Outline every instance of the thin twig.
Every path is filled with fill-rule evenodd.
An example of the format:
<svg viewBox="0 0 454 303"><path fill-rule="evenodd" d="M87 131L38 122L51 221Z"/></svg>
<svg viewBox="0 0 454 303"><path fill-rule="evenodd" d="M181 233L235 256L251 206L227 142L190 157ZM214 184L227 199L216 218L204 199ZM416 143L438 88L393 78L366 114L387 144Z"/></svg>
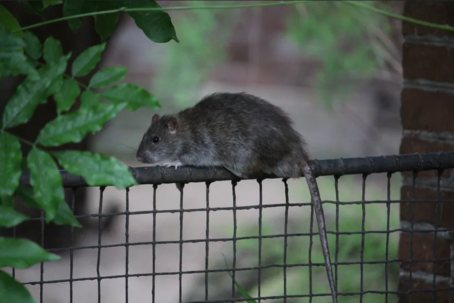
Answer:
<svg viewBox="0 0 454 303"><path fill-rule="evenodd" d="M10 132L3 129L0 129L3 132L12 136L16 138L20 141L24 143L33 147L35 146L35 143L32 143L32 142L22 138L18 136L11 133Z"/></svg>
<svg viewBox="0 0 454 303"><path fill-rule="evenodd" d="M215 6L211 5L207 6L201 6L191 7L187 6L181 7L153 8L128 8L124 7L116 9L79 14L54 19L28 26L23 27L14 31L12 33L42 26L63 21L80 18L122 12L139 12L162 11L188 10L201 9L235 9L242 8L263 7L267 7L287 5L292 5L304 3L316 3L316 1L282 1L280 2L265 3L244 5L221 5ZM373 11L380 14L401 20L421 25L450 31L454 31L454 26L432 23L415 19L390 12L373 7L363 3L360 1L343 1L339 3L345 3Z"/></svg>

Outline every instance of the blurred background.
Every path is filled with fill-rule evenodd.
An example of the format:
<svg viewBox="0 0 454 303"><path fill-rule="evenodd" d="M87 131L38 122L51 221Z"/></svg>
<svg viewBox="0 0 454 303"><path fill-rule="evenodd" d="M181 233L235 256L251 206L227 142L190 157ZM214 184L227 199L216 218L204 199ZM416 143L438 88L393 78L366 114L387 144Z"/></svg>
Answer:
<svg viewBox="0 0 454 303"><path fill-rule="evenodd" d="M400 22L354 6L336 1L315 1L311 3L284 6L222 10L186 10L170 12L180 43L152 44L128 16L124 15L118 29L110 40L103 67L122 65L129 69L125 82L138 84L149 89L161 102L162 108L156 111L146 108L133 112L124 111L91 139L90 144L92 150L116 157L133 167L141 165L135 160L135 151L155 112L172 113L193 105L206 94L223 91L236 92L244 91L261 97L281 107L291 115L296 128L306 139L312 159L359 157L397 154L402 134L399 114L401 81L401 45ZM372 261L376 265L343 265L338 268L339 292L347 292L397 290L398 264L383 265L383 261L397 259L397 233L371 233L363 237L359 234L346 234L329 238L333 262L336 251L339 262ZM329 231L356 232L363 230L382 231L398 227L398 206L391 206L389 212L385 203L364 206L326 204L325 209ZM364 180L362 176L340 177L337 197L334 177L318 177L322 199L332 201L382 201L399 198L400 175L390 178L388 197L386 175L373 175ZM118 245L125 242L125 217L114 218L110 231L103 234L101 243L115 245L101 250L100 274L108 276L125 274L125 247ZM287 295L329 293L324 266L297 266L287 269ZM288 238L287 264L323 263L318 237L299 236ZM152 245L135 245L129 247L129 274L152 273ZM218 211L209 213L209 238L231 238L234 234L232 211ZM162 213L157 216L156 229L157 241L179 240L180 236L180 213ZM152 241L153 219L152 214L130 215L129 243ZM179 246L175 244L159 244L156 248L156 272L175 272L179 270ZM205 239L206 234L206 210L183 214L183 240ZM97 248L74 251L74 278L96 277ZM209 269L231 267L233 260L233 243L220 241L209 243ZM206 251L204 242L184 243L182 270L205 270ZM156 302L176 302L179 298L179 275L156 276ZM184 274L182 280L183 301L203 301L205 297L205 274ZM278 296L284 293L282 268L263 269L260 283L262 296ZM236 266L246 268L258 265L258 239L237 240ZM227 273L209 274L209 300L231 299L232 281ZM259 210L237 210L237 237L258 236ZM153 207L153 186L137 186L130 189L129 208L131 212L149 210ZM151 302L152 277L129 277L129 302ZM266 208L262 214L262 235L283 234L285 209ZM101 280L101 302L125 302L125 278ZM283 263L283 238L262 239L262 265ZM231 182L217 182L210 186L209 202L211 207L233 206ZM310 207L290 208L288 233L307 233L310 229ZM241 181L236 188L237 206L257 205L259 201L259 184L255 181ZM184 209L207 207L205 184L187 184L184 190ZM157 208L179 210L180 196L174 185L162 185L157 188ZM263 204L285 203L285 189L282 180L265 180L263 184ZM74 302L95 302L99 295L96 280L74 282ZM69 287L66 282L44 285L44 302L68 302ZM45 264L44 279L68 279L70 259L66 255L62 262ZM305 180L289 180L289 203L311 202ZM253 297L258 294L257 270L244 270L236 273L236 278ZM239 4L232 1L157 1L162 7ZM126 192L107 187L103 199L125 210ZM402 1L370 1L369 5L401 14ZM87 212L97 213L99 204L99 189L89 189ZM98 244L98 232L87 231L79 236L78 245ZM39 266L27 271L17 272L22 281L39 281ZM311 301L307 298L288 299L286 302L330 302L330 297L314 297ZM363 297L368 302L384 302L384 294L369 294ZM359 296L340 297L339 302L358 302ZM40 288L36 285L28 287L38 299ZM390 294L388 302L398 302L395 296ZM259 3L242 0L242 4Z"/></svg>
<svg viewBox="0 0 454 303"><path fill-rule="evenodd" d="M308 141L311 154L318 159L338 157L370 156L397 153L401 134L399 111L401 75L400 22L360 8L339 2L319 1L315 3L259 8L246 8L230 10L204 10L170 11L180 42L157 44L147 40L131 19L127 17L111 42L109 57L105 58L105 66L122 64L129 68L127 82L137 83L146 87L161 100L162 112L176 112L195 103L204 95L218 91L247 91L277 104L293 115L296 125ZM127 144L136 148L152 112L143 110L140 114L126 112L93 141L98 150L118 154L128 154ZM164 1L161 6L200 6L214 3L205 1ZM401 3L373 1L368 4L399 12ZM238 4L238 1L217 1L216 5ZM118 132L129 132L124 137ZM131 130L137 134L129 136Z"/></svg>

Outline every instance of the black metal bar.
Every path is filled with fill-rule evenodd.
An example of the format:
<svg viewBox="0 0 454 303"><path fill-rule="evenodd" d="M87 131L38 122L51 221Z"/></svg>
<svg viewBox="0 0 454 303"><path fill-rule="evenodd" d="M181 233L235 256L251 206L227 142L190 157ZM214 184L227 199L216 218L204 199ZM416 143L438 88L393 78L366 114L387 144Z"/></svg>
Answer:
<svg viewBox="0 0 454 303"><path fill-rule="evenodd" d="M308 259L309 265L308 263L309 271L309 303L312 303L312 299L314 294L313 291L313 267L314 263L312 261L313 241L313 236L314 234L313 229L314 223L313 225L314 219L314 211L313 204L311 204L310 207L310 225L309 229L310 235L309 234L310 241L308 250Z"/></svg>
<svg viewBox="0 0 454 303"><path fill-rule="evenodd" d="M386 290L385 299L385 303L388 303L389 297L388 298L389 282L389 271L388 266L390 262L389 257L390 230L390 214L391 214L390 210L391 206L390 203L387 203L387 215L386 240L385 261L385 292ZM392 174L388 172L387 177L387 200L391 202L391 180Z"/></svg>
<svg viewBox="0 0 454 303"><path fill-rule="evenodd" d="M183 268L183 220L183 216L184 212L183 203L184 187L185 183L181 183L180 196L180 227L179 234L180 238L179 249L179 301L177 302L182 303L182 298L182 288Z"/></svg>
<svg viewBox="0 0 454 303"><path fill-rule="evenodd" d="M126 207L125 226L125 303L129 303L129 188L127 188L126 191Z"/></svg>
<svg viewBox="0 0 454 303"><path fill-rule="evenodd" d="M232 269L233 267L232 276L232 298L236 298L236 287L235 283L236 267L237 245L237 215L236 194L236 189L237 183L236 181L232 181L232 189L233 211L233 234L232 238L233 246L233 258Z"/></svg>
<svg viewBox="0 0 454 303"><path fill-rule="evenodd" d="M207 242L205 244L205 267L206 271L205 276L205 301L208 301L208 280L209 260L209 244L210 240L209 235L210 224L209 217L210 215L209 210L210 206L209 202L210 190L210 184L208 181L206 184L206 208L207 206L206 215L206 234L205 234Z"/></svg>
<svg viewBox="0 0 454 303"><path fill-rule="evenodd" d="M415 213L415 203L411 203L411 213L412 211L411 218L410 240L410 266L409 285L409 289L410 291L413 287L413 257L414 249L413 251L414 239L414 235ZM415 170L412 175L412 197L415 201L416 199L416 183L417 173ZM410 293L409 298L409 303L413 302L412 301L412 297L413 297Z"/></svg>
<svg viewBox="0 0 454 303"><path fill-rule="evenodd" d="M287 178L282 181L284 182L285 190L285 198L286 204L284 218L284 239L283 266L284 264L283 271L284 294L283 303L287 303L287 260L288 238L288 229L289 201L289 191L288 187Z"/></svg>
<svg viewBox="0 0 454 303"><path fill-rule="evenodd" d="M152 266L153 270L152 274L152 303L156 303L156 230L157 222L156 224L157 216L157 198L156 200L157 193L157 189L158 185L154 184L156 185L153 185L153 222L152 243L152 254L153 252L152 261Z"/></svg>
<svg viewBox="0 0 454 303"><path fill-rule="evenodd" d="M373 204L391 204L414 203L415 205L422 204L431 203L431 202L435 203L439 200L434 199L414 200L403 199L401 200L393 200L389 201L383 200L372 200L363 202L359 201L339 202L327 200L323 201L323 204L331 204L343 206L352 205ZM216 207L210 207L208 211L229 211L258 209L259 205L244 205L246 206ZM100 217L117 216L126 215L126 212L114 212L116 213L104 214L99 214L95 213L74 216L78 219L85 218ZM147 210L141 211L130 211L128 215L138 215L153 214L153 211ZM266 204L262 205L262 208L278 208L287 206L281 202L280 204ZM206 212L207 208L184 209L184 213L197 212ZM307 206L311 206L311 203L304 202L302 203L293 203L289 206L293 208ZM156 213L175 213L179 211L175 209L165 209L161 210L156 210ZM438 202L452 202L452 199L442 199ZM41 218L30 218L29 221L39 221Z"/></svg>
<svg viewBox="0 0 454 303"><path fill-rule="evenodd" d="M437 179L437 200L438 200L435 205L434 222L434 228L435 230L433 236L433 254L432 258L433 264L433 277L432 286L434 290L436 289L436 285L437 265L437 257L436 259L437 253L436 255L437 249L437 241L439 224L440 212L440 205L441 191L440 193L441 187L440 189L441 177L443 172L442 170L438 170ZM432 294L432 302L436 302L436 290Z"/></svg>
<svg viewBox="0 0 454 303"><path fill-rule="evenodd" d="M42 303L44 302L43 298L43 294L44 282L43 284L44 278L44 264L42 261L40 264L40 303ZM44 211L41 211L41 218L40 216L41 224L41 244L42 248L44 246L45 228L45 215Z"/></svg>
<svg viewBox="0 0 454 303"><path fill-rule="evenodd" d="M234 270L238 272L243 271L247 271L256 270L258 267L244 267L242 268L235 268L215 269L208 271L211 273L225 273L230 272ZM297 263L295 264L288 264L287 267L289 268L308 267L312 266L319 267L324 267L326 263L315 263L311 264L305 263L303 264ZM43 284L68 283L71 280L67 279L57 279L55 280L46 280L42 282ZM72 282L91 281L96 280L99 278L94 276L90 276L88 277L74 278ZM174 271L170 272L159 272L155 274L158 276L171 276L178 275L181 273L178 271ZM101 276L101 280L112 279L116 279L125 278L125 275L111 275L109 276ZM154 275L152 273L146 272L148 273L137 273L127 275L130 277L146 277ZM180 272L185 275L192 274L201 274L205 273L205 270L193 270L187 271ZM276 264L272 264L270 265L262 266L261 269L278 268L282 268L284 265ZM358 265L362 263L358 261L359 262L344 262L338 264L340 265ZM33 285L40 284L41 282L37 281L27 281L22 283L26 285ZM369 262L365 261L364 264L372 265L379 264L384 264L384 261ZM420 289L415 289L409 292L414 293L421 291ZM369 290L365 290L362 294L367 294ZM355 295L359 295L361 293L356 291ZM442 291L442 289L438 287L437 291ZM396 293L389 290L389 294ZM317 296L317 293L313 293L312 296ZM394 262L397 263L402 262L403 260ZM448 289L452 292L452 287ZM385 294L385 290L381 293ZM403 294L407 294L407 292L403 292ZM292 296L288 295L288 299ZM331 296L328 293L327 296ZM282 299L282 296L278 297ZM423 262L428 262L424 260ZM429 291L433 291L432 289Z"/></svg>
<svg viewBox="0 0 454 303"><path fill-rule="evenodd" d="M411 171L418 171L454 168L454 152L440 152L438 153L412 154L404 155L339 159L323 160L315 160L309 161L315 176L364 174ZM135 178L139 184L185 183L202 182L208 182L232 180L240 180L224 168L179 167L178 169L161 167L137 167L130 168ZM61 171L63 185L66 187L86 187L88 185L82 177L73 175L65 171ZM26 186L30 186L30 180L29 173L23 173L21 177L21 185ZM250 177L250 179L278 178L276 176L260 174L257 174ZM99 186L104 184L95 184L92 186Z"/></svg>
<svg viewBox="0 0 454 303"><path fill-rule="evenodd" d="M208 240L204 238L199 239L181 240L173 240L149 242L130 242L127 246L140 246L149 245L154 243L158 245L167 244L194 243L219 242L228 242L232 241L232 238L212 238ZM392 233L405 232L409 232L409 230L403 229L393 229L388 231L380 230L361 232L362 231L349 232L337 232L327 231L327 234L332 234L337 236L344 235L356 235L369 234L367 235ZM126 246L125 242L117 244L93 245L71 247L74 250L80 250L102 248L109 248ZM305 233L295 233L287 234L288 238L308 236L317 236L319 232L307 232ZM274 234L272 235L262 235L261 239L285 238L286 234ZM236 237L235 240L258 240L259 236L245 236L243 237ZM51 249L46 249L50 252L66 251L70 248L53 248ZM434 230L418 230L418 233L423 234L430 234L434 232ZM451 258L446 259L440 258L436 260L442 261L451 260ZM414 262L428 262L423 260L414 260ZM454 232L451 228L448 232ZM404 259L399 261L405 261Z"/></svg>
<svg viewBox="0 0 454 303"><path fill-rule="evenodd" d="M101 249L103 246L101 245L102 235L102 225L101 221L102 219L100 216L98 219L98 241L97 262L96 269L98 280L97 278L98 303L101 303L101 278L100 280L101 275L100 271L101 255ZM99 200L98 213L101 214L103 210L103 196L105 188L106 187L101 187L100 190L99 195Z"/></svg>
<svg viewBox="0 0 454 303"><path fill-rule="evenodd" d="M339 205L340 207L339 200L339 176L334 176L334 183L336 199L336 217L335 221L336 229L336 236L335 257L335 287L336 291L338 294L339 274L339 264L338 266L339 258L339 246L340 248L339 241L339 222L340 210Z"/></svg>
<svg viewBox="0 0 454 303"><path fill-rule="evenodd" d="M257 272L258 276L257 277L258 298L258 303L262 302L261 301L260 297L261 297L262 272L261 268L262 264L262 231L263 207L263 197L262 180L258 180L259 188L259 203L258 230L258 267Z"/></svg>
<svg viewBox="0 0 454 303"><path fill-rule="evenodd" d="M74 250L70 248L69 250L70 252L70 280L69 284L70 290L70 303L73 303L73 283L72 279L73 279L74 259ZM72 189L71 208L71 210L74 214L77 187ZM70 243L71 247L75 246L74 245L74 226L71 226ZM101 220L101 218L98 219Z"/></svg>
<svg viewBox="0 0 454 303"><path fill-rule="evenodd" d="M361 264L360 265L360 301L358 302L362 303L363 302L364 290L364 260L365 238L365 226L366 212L365 203L362 204L362 209L361 230L362 231L361 238L360 260ZM363 174L362 179L362 199L364 203L366 200L365 193L366 195L366 184L367 174Z"/></svg>

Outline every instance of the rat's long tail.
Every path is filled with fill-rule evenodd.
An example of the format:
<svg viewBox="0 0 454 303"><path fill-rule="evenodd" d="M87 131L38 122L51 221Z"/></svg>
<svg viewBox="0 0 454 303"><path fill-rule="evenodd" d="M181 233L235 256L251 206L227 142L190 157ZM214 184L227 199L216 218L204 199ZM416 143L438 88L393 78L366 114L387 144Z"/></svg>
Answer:
<svg viewBox="0 0 454 303"><path fill-rule="evenodd" d="M329 281L333 302L337 303L337 293L335 287L329 250L326 231L325 226L325 219L318 187L312 170L309 164L307 162L303 169L304 175L306 179L312 198L319 230L319 234L323 252L325 262L325 266L327 273Z"/></svg>

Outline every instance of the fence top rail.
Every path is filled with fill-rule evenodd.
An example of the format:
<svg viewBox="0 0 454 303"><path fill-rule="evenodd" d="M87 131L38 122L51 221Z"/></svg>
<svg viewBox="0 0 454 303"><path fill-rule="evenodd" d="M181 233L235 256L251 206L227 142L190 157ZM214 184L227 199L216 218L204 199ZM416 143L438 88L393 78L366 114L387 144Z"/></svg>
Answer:
<svg viewBox="0 0 454 303"><path fill-rule="evenodd" d="M439 152L431 153L381 156L377 157L345 158L322 160L311 160L310 164L316 177L323 176L337 176L357 174L390 173L409 171L441 170L454 168L454 152ZM138 184L186 183L224 181L228 180L239 181L240 179L224 168L179 167L178 169L161 167L129 167ZM85 187L89 186L82 177L68 173L67 171L61 170L62 181L64 187ZM28 172L22 174L20 183L24 186L30 186L30 177ZM278 178L272 175L258 174L250 177L249 179L261 179Z"/></svg>

